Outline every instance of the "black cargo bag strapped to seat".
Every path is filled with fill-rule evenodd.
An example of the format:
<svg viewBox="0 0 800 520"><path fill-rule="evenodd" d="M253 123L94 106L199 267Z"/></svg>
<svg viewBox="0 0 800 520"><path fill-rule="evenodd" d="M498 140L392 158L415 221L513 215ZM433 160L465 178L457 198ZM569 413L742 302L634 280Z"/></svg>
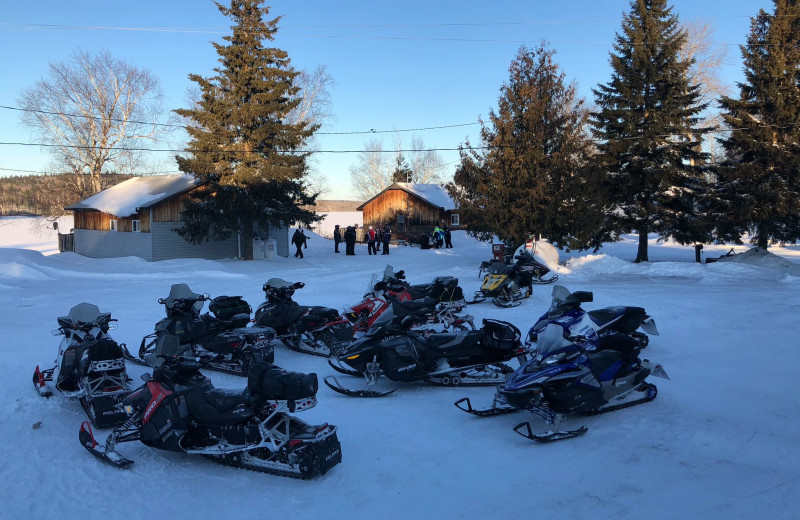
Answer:
<svg viewBox="0 0 800 520"><path fill-rule="evenodd" d="M252 392L270 400L285 400L289 402L290 411L294 411L294 401L314 397L318 390L318 379L316 373L307 374L287 371L275 365L264 363L259 363L251 367L248 376L248 389Z"/></svg>
<svg viewBox="0 0 800 520"><path fill-rule="evenodd" d="M483 325L482 329L484 332L483 344L487 347L499 350L513 350L521 347L521 334L519 329L514 325L505 321L490 319L483 319Z"/></svg>
<svg viewBox="0 0 800 520"><path fill-rule="evenodd" d="M247 315L248 319L252 311L251 306L240 296L218 296L213 298L209 306L209 310L218 318L224 320L230 320L235 316L241 314Z"/></svg>

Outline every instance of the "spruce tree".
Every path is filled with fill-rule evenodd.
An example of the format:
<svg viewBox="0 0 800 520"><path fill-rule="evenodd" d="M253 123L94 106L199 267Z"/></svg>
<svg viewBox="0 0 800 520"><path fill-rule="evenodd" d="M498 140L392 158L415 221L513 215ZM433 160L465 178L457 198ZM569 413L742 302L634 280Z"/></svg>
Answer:
<svg viewBox="0 0 800 520"><path fill-rule="evenodd" d="M501 87L497 111L490 112L488 125L482 123L481 137L483 151L474 149L468 143L461 149L461 163L454 178L455 185L451 190L473 234L480 236L494 234L509 244L519 244L531 233L542 236L558 246L578 247L585 246L597 220L591 212L587 183L581 172L591 145L584 131L587 114L577 96L575 84L566 84L565 75L554 61L554 52L543 42L535 51L521 46L509 69L509 81Z"/></svg>
<svg viewBox="0 0 800 520"><path fill-rule="evenodd" d="M413 170L408 165L403 155L399 154L396 159L395 169L392 173L392 182L415 182L415 176Z"/></svg>
<svg viewBox="0 0 800 520"><path fill-rule="evenodd" d="M762 9L752 21L747 43L741 47L744 64L745 81L738 84L739 98L723 97L720 102L725 123L731 130L728 138L720 140L726 152L727 160L718 171L720 206L719 239L741 243L741 236L749 231L758 247L766 249L771 241L792 242L800 238L800 0L774 0L775 12L769 15Z"/></svg>
<svg viewBox="0 0 800 520"><path fill-rule="evenodd" d="M598 108L591 118L593 132L598 141L597 167L605 177L612 196L613 210L609 215L615 220L620 231L637 231L639 240L636 262L648 261L647 241L649 232L657 232L662 237L674 236L682 241L696 239L699 230L692 231L695 202L702 196L705 185L702 168L708 157L700 149L702 135L710 130L697 128L698 115L706 106L699 103L698 85L690 85L687 74L691 63L680 59L681 46L686 36L666 0L632 0L630 12L623 17L621 34L617 33L610 59L612 70L611 81L593 90Z"/></svg>
<svg viewBox="0 0 800 520"><path fill-rule="evenodd" d="M303 122L289 123L286 118L301 101L293 81L298 74L292 67L287 52L264 45L274 39L280 17L265 21L270 8L260 6L260 0L231 0L229 8L216 3L220 11L232 20L232 34L223 37L224 43L214 43L219 64L210 78L192 74L188 77L199 86L201 98L194 108L174 110L191 121L186 130L190 137L188 156L177 158L180 170L195 176L204 184L182 214L183 226L178 232L188 241L198 243L208 240L222 240L241 232L248 246L255 230L268 230L270 226L283 227L299 222L307 225L316 219L314 213L300 207L314 202L316 195L307 194L303 180L307 173L307 153L301 149L319 126Z"/></svg>

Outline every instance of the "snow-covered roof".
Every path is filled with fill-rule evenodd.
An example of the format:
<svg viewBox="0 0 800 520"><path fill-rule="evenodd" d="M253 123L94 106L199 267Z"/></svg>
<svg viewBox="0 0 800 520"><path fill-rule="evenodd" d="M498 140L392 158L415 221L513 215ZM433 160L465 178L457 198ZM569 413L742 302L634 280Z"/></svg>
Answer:
<svg viewBox="0 0 800 520"><path fill-rule="evenodd" d="M126 217L136 214L138 209L150 207L168 198L191 190L198 184L195 177L189 174L177 174L173 175L162 175L132 178L96 194L80 202L70 205L65 209L76 210L86 209L97 210L119 217Z"/></svg>
<svg viewBox="0 0 800 520"><path fill-rule="evenodd" d="M362 209L369 202L385 191L397 188L401 189L416 196L434 206L448 210L455 209L455 203L448 193L444 186L437 184L409 183L402 182L396 182L371 199L362 204L358 209Z"/></svg>

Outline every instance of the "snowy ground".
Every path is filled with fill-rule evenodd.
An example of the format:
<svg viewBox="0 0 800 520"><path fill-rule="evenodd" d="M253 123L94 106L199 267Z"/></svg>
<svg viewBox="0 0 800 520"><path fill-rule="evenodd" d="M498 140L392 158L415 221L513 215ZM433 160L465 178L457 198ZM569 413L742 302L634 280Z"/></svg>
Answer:
<svg viewBox="0 0 800 520"><path fill-rule="evenodd" d="M38 398L30 383L33 367L53 362L59 339L50 335L58 317L80 301L90 301L120 320L114 338L135 348L164 312L157 300L176 282L186 282L197 292L241 295L255 307L263 300L262 283L273 276L307 283L295 296L300 303L341 307L358 302L372 274L382 271L387 262L406 271L410 283L424 283L443 273L458 276L466 295L479 288L478 263L491 257L490 248L456 232L450 251L393 246L389 257L370 258L361 244L355 257L333 254L333 242L314 236L303 260L293 258L254 262L183 260L148 263L136 258L89 259L71 253L55 254L55 232L33 234L30 219L1 219L0 230L0 316L4 317L0 372L0 499L2 518L235 518L394 519L419 518L711 519L800 519L800 401L796 382L800 361L797 336L800 308L800 247L770 249L779 256L705 265L695 264L693 248L651 242L650 263L634 265L635 240L610 244L598 254L561 254L560 282L571 290L592 290L596 299L586 309L622 304L644 306L654 318L662 335L652 338L645 356L664 365L672 380L655 379L660 396L652 403L574 422L590 427L585 437L539 446L515 434L510 428L525 418L520 413L481 420L458 411L452 402L467 395L478 405L490 405L493 388L454 389L405 384L392 398L368 400L351 399L321 387L318 406L301 414L306 421L338 424L344 461L321 479L301 481L223 467L201 458L157 451L135 443L122 444L119 451L136 461L131 470L118 470L93 460L78 443L78 427L85 417L77 401ZM477 321L488 316L514 322L524 333L549 304L550 286L543 286L517 308L500 310L488 302L469 307ZM331 373L324 360L276 347L276 363L291 370L315 371L322 377ZM208 372L218 387L242 388L242 378ZM730 247L716 246L704 250L709 257L724 253ZM129 372L137 381L144 368L129 365Z"/></svg>

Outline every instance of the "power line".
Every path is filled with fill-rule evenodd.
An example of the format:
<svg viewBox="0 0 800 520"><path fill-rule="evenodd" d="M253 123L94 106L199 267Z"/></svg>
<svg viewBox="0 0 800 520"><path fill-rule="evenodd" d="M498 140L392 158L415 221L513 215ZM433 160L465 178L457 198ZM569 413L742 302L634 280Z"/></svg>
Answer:
<svg viewBox="0 0 800 520"><path fill-rule="evenodd" d="M472 123L466 123L425 127L406 129L384 130L376 130L374 129L359 131L321 132L315 132L315 135L349 135L368 134L391 133L434 130L469 126L473 126L479 124L477 121ZM0 109L27 112L38 113L61 116L102 120L102 117L82 114L76 114L8 106L4 105L0 105ZM186 128L186 125L137 121L133 120L126 120L114 118L108 118L110 121L157 126L181 128Z"/></svg>

